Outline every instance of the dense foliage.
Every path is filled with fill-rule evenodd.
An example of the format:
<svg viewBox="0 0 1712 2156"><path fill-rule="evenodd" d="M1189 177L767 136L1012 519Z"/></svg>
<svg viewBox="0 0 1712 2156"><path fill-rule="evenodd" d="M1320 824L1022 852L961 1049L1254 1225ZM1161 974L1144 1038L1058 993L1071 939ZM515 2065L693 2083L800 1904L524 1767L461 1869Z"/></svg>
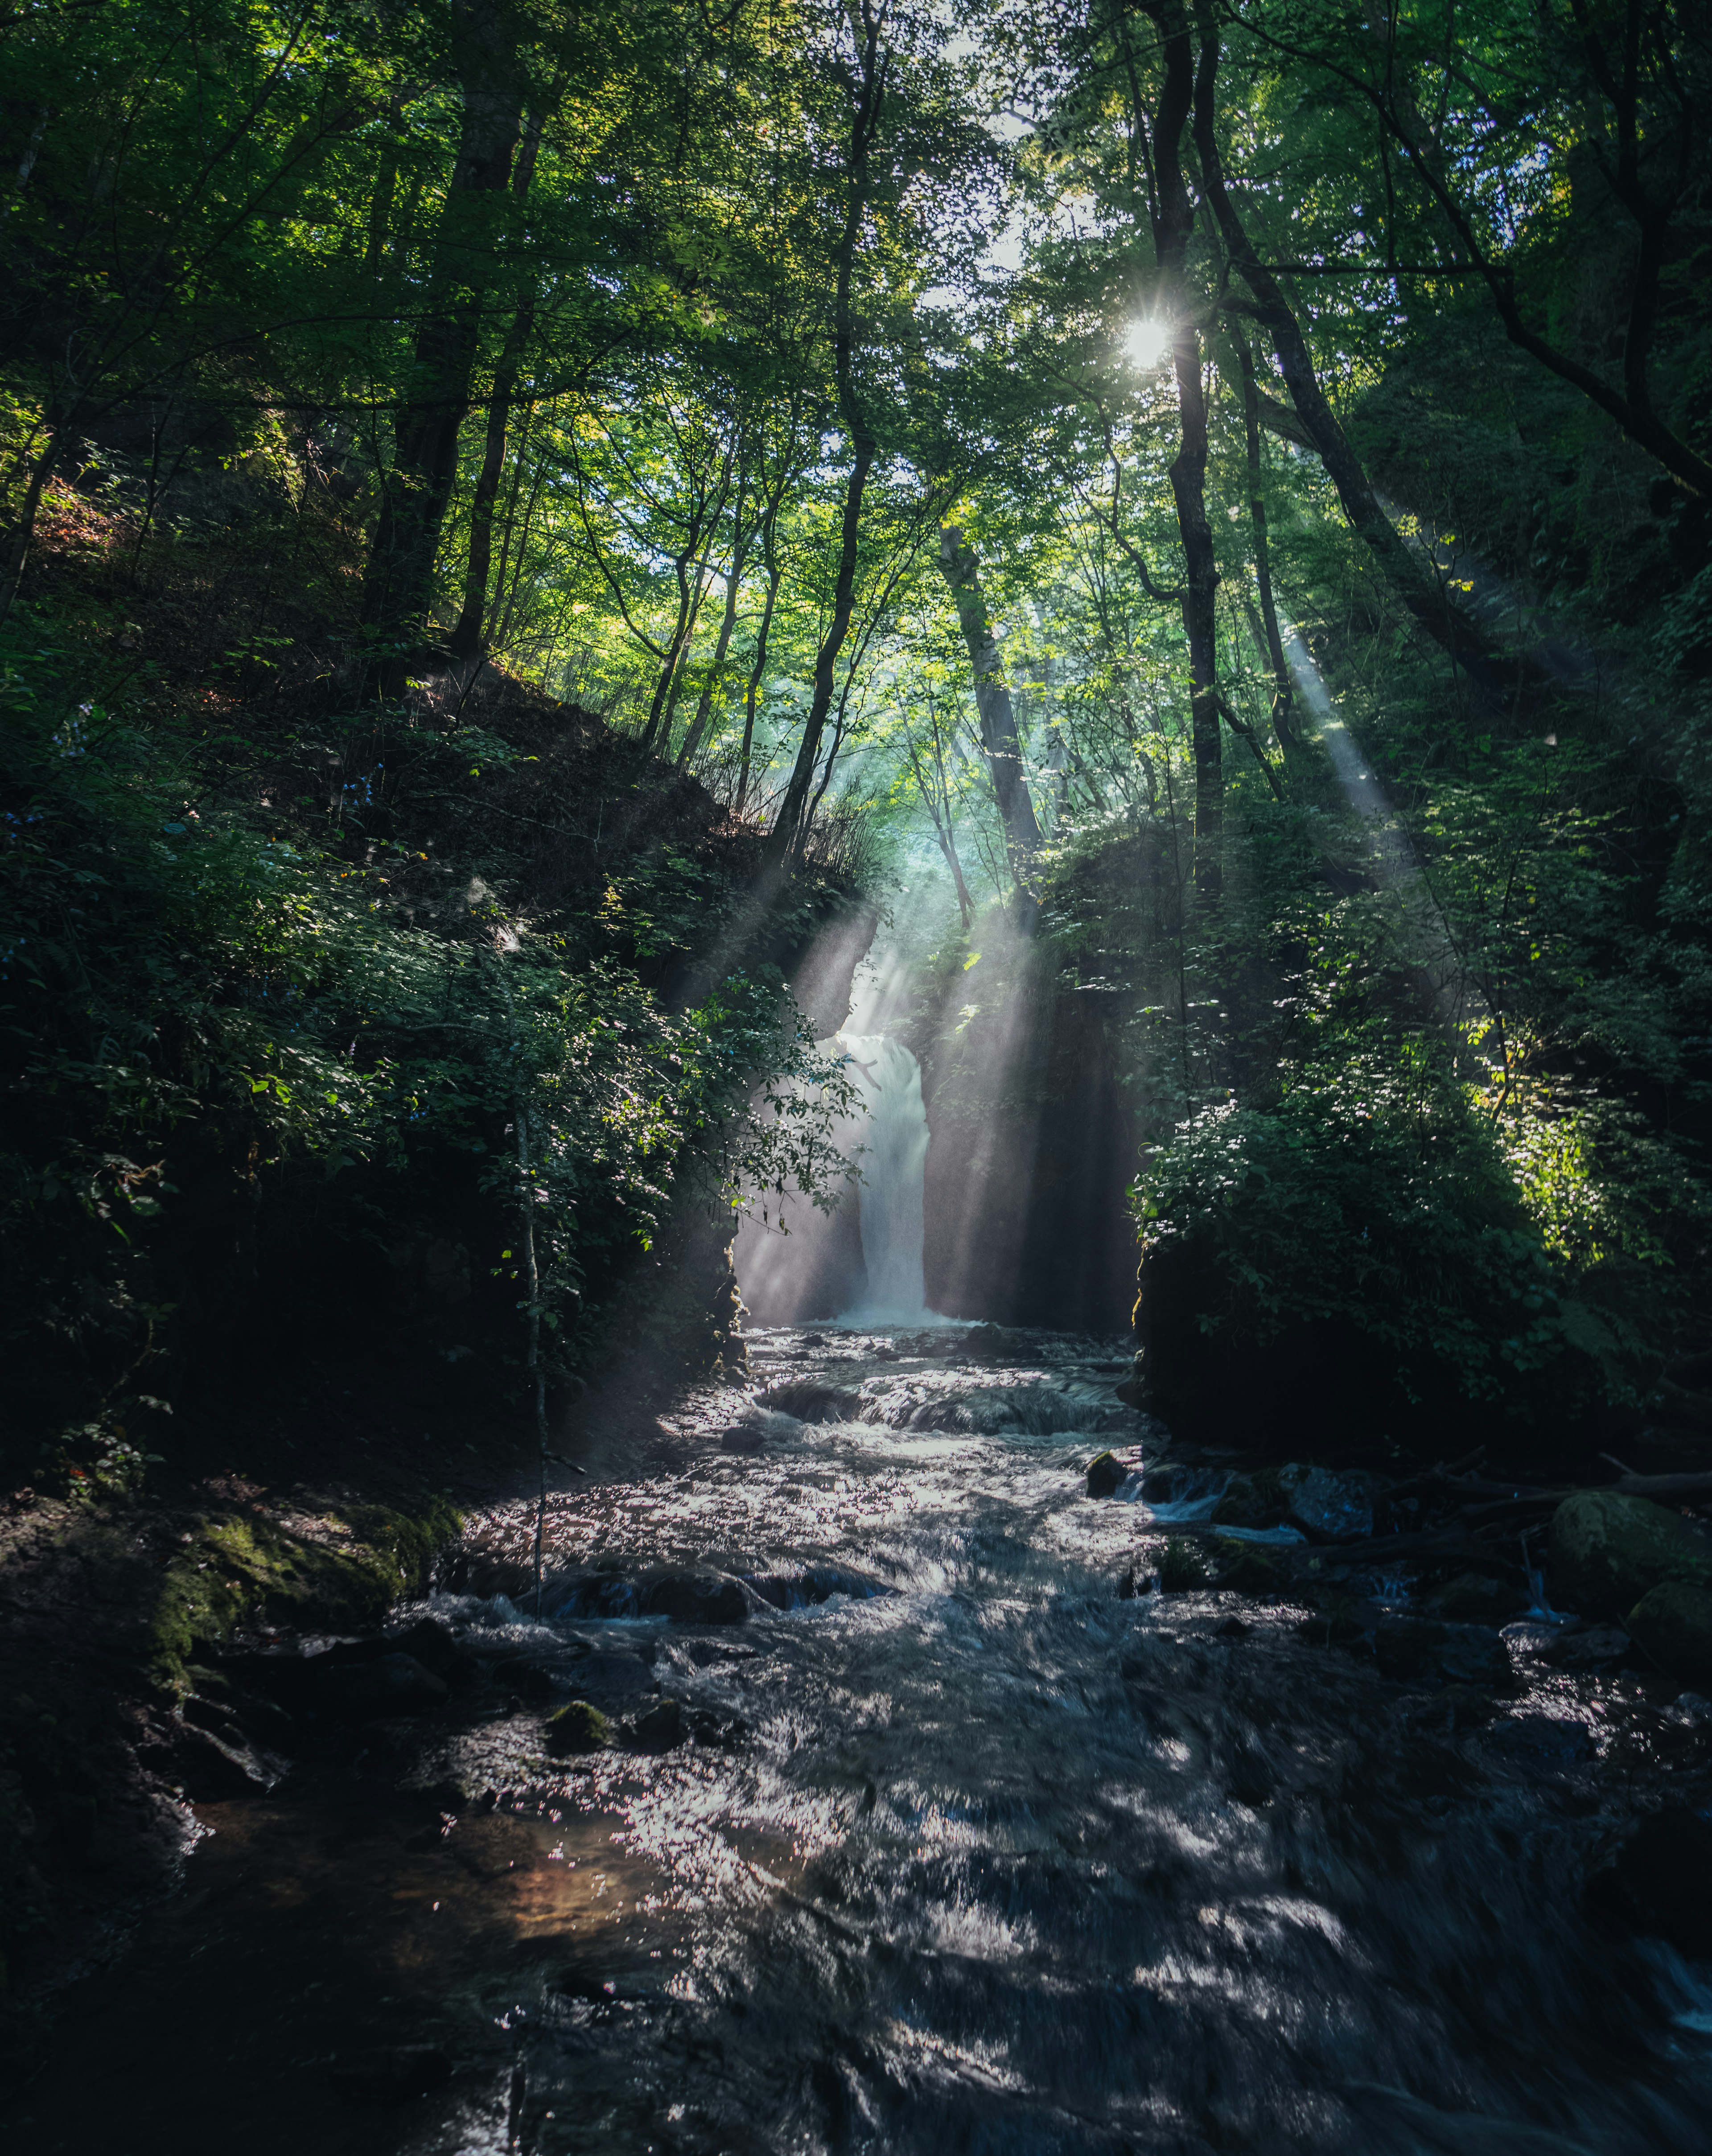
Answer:
<svg viewBox="0 0 1712 2156"><path fill-rule="evenodd" d="M798 953L841 890L906 882L921 1043L949 1127L1041 1105L1096 1035L1144 1160L1136 1194L1151 1262L1192 1251L1200 1332L1261 1346L1334 1321L1383 1350L1404 1390L1522 1405L1560 1383L1587 1404L1641 1401L1694 1329L1705 1260L1712 402L1707 265L1712 58L1698 13L1670 0L1352 12L1334 0L831 6L761 0L713 13L655 0L591 23L546 0L238 7L228 0L45 0L4 20L3 436L10 1304L21 1338L58 1341L53 1413L135 1388L204 1306L203 1348L235 1306L196 1250L260 1250L252 1307L313 1252L365 1249L427 1307L462 1265L558 1336L573 1371L634 1253L661 1235L686 1190L818 1185L835 1108L766 969ZM341 1258L291 1351L381 1278ZM1338 737L1395 814L1377 846L1336 760ZM1025 1025L1056 1027L1052 1055L1014 1052Z"/></svg>

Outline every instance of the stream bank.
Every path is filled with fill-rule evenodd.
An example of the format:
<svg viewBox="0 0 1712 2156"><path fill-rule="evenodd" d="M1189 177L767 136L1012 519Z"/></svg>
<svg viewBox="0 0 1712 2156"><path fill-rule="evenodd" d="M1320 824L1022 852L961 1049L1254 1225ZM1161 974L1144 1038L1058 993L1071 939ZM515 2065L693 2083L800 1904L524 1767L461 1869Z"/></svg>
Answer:
<svg viewBox="0 0 1712 2156"><path fill-rule="evenodd" d="M290 1723L290 1773L268 1793L202 1802L183 1897L145 1922L128 1957L79 1989L16 2117L43 2155L100 2145L116 2123L193 2155L217 2146L462 2156L476 2150L938 2149L1684 2152L1704 2148L1712 2118L1712 1994L1693 1959L1697 1810L1712 1796L1712 1707L1683 1683L1609 1657L1576 1664L1514 1605L1441 1614L1455 1574L1397 1535L1400 1562L1375 1562L1370 1528L1296 1486L1281 1528L1211 1522L1240 1466L1188 1448L1123 1403L1123 1345L1078 1336L932 1327L753 1333L748 1386L691 1386L652 1425L651 1452L550 1493L541 1620L532 1614L534 1505L523 1496L472 1512L439 1592L346 1645L259 1639L222 1662L234 1696ZM347 1722L327 1702L398 1655L438 1667L405 1712ZM1111 1495L1090 1496L1089 1467L1116 1449ZM1660 1880L1677 1905L1676 1945L1658 1937ZM88 2029L119 2031L90 2061Z"/></svg>

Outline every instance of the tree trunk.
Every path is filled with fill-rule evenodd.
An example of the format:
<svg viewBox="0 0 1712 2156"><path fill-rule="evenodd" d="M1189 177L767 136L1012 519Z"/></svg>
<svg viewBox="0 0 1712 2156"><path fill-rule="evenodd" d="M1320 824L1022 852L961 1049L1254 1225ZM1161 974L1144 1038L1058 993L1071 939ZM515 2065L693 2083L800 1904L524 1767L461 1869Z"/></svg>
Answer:
<svg viewBox="0 0 1712 2156"><path fill-rule="evenodd" d="M510 408L521 357L532 331L536 302L532 295L518 310L496 367L486 431L483 460L474 490L462 608L450 639L450 650L455 659L471 660L482 650L482 631L492 559L494 515L504 466Z"/></svg>
<svg viewBox="0 0 1712 2156"><path fill-rule="evenodd" d="M1505 695L1514 686L1517 664L1492 645L1476 625L1431 583L1383 511L1317 379L1305 337L1273 275L1262 264L1226 187L1216 135L1214 92L1219 54L1218 36L1211 33L1203 38L1195 88L1195 137L1206 191L1233 264L1248 286L1278 360L1297 413L1338 493L1346 515L1416 622L1484 688L1495 695Z"/></svg>
<svg viewBox="0 0 1712 2156"><path fill-rule="evenodd" d="M733 511L733 550L720 628L694 718L686 732L676 763L680 771L686 770L707 731L717 686L722 677L737 619L742 578L755 532L753 523L746 531L743 521L748 474L740 470Z"/></svg>
<svg viewBox="0 0 1712 2156"><path fill-rule="evenodd" d="M869 160L883 101L887 59L879 49L879 23L870 18L860 58L857 95L852 115L845 222L835 257L834 360L840 410L852 446L852 461L846 487L831 618L817 655L810 710L789 781L771 835L769 853L774 864L783 864L797 847L815 779L820 742L833 701L837 662L849 634L852 614L862 502L878 445L857 398L853 372L855 330L851 303L855 258L869 190Z"/></svg>
<svg viewBox="0 0 1712 2156"><path fill-rule="evenodd" d="M1271 716L1273 729L1282 747L1295 745L1293 715L1293 686L1278 625L1269 561L1269 545L1266 508L1262 489L1258 394L1252 357L1244 336L1235 339L1242 385L1245 435L1257 582L1266 645L1274 675L1275 690Z"/></svg>
<svg viewBox="0 0 1712 2156"><path fill-rule="evenodd" d="M402 695L409 665L425 649L439 537L455 474L458 437L469 406L485 292L492 274L492 206L509 185L522 117L522 78L517 59L516 24L494 0L454 0L455 64L464 97L460 141L435 240L429 295L397 423L393 471L388 476L365 583L362 621L368 642L368 692L383 698Z"/></svg>
<svg viewBox="0 0 1712 2156"><path fill-rule="evenodd" d="M1041 845L1041 835L1025 773L1022 749L1011 696L979 584L977 559L959 526L942 526L938 564L954 601L973 671L981 739L1005 836L1007 859L1013 884L1022 889L1027 869Z"/></svg>
<svg viewBox="0 0 1712 2156"><path fill-rule="evenodd" d="M1182 141L1196 88L1188 14L1180 0L1158 0L1146 9L1159 28L1164 75L1153 127L1152 165L1159 207L1154 221L1155 252L1161 275L1161 302L1170 311L1173 366L1180 398L1180 448L1169 469L1185 567L1181 608L1190 663L1192 745L1195 770L1195 881L1203 897L1216 900L1221 888L1222 771L1216 662L1216 610L1218 572L1204 495L1209 436L1200 336L1181 287L1195 213L1181 164Z"/></svg>
<svg viewBox="0 0 1712 2156"><path fill-rule="evenodd" d="M763 677L769 636L782 576L782 567L774 547L773 518L776 517L778 504L775 500L769 518L764 543L768 564L768 589L745 692L745 717L735 807L738 815L743 814L748 798L754 730L760 685Z"/></svg>
<svg viewBox="0 0 1712 2156"><path fill-rule="evenodd" d="M515 315L496 364L485 434L483 461L474 490L462 609L449 644L453 657L466 660L479 656L482 649L481 635L491 563L494 512L503 473L509 417L517 375L533 329L537 297L532 289L527 293ZM512 187L519 200L527 193L537 161L545 113L534 111L517 156Z"/></svg>

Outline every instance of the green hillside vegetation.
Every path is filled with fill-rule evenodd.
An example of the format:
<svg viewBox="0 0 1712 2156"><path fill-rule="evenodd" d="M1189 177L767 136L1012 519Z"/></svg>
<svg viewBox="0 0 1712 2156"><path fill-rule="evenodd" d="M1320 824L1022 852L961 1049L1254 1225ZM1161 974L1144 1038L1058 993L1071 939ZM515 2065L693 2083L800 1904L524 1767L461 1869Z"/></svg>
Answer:
<svg viewBox="0 0 1712 2156"><path fill-rule="evenodd" d="M722 1251L737 1209L842 1182L829 1141L844 1095L780 983L840 909L877 895L914 967L917 1040L946 1129L1039 1112L1061 1064L1006 1060L1024 1019L1110 1074L1126 1119L1109 1199L1133 1183L1144 1382L1167 1420L1245 1427L1278 1395L1341 1428L1539 1443L1705 1423L1712 764L1712 55L1692 9L1555 5L1354 16L1322 0L1232 6L688 8L662 0L604 14L475 0L415 8L48 0L5 18L0 384L4 833L0 937L7 1471L125 1486L175 1443L172 1418L279 1372L414 1354L527 1419L535 1376L563 1401L630 1342L664 1366L707 1365L730 1339ZM1339 725L1407 844L1376 853L1328 747Z"/></svg>

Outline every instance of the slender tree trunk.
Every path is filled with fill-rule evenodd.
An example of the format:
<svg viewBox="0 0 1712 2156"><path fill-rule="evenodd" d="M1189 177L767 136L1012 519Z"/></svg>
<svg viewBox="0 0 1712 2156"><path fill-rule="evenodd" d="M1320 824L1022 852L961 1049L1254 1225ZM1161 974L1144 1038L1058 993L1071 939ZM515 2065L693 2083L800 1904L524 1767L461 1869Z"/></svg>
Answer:
<svg viewBox="0 0 1712 2156"><path fill-rule="evenodd" d="M743 521L748 482L746 466L739 468L733 514L732 555L726 582L726 596L715 649L704 680L695 716L686 733L676 764L680 772L687 768L707 731L737 621L742 579L756 530L753 521L746 529Z"/></svg>
<svg viewBox="0 0 1712 2156"><path fill-rule="evenodd" d="M401 696L410 662L424 649L440 530L455 474L458 438L469 405L485 293L492 275L491 205L509 185L522 124L522 79L517 53L517 26L496 0L453 0L455 56L464 100L460 141L437 234L426 310L417 336L408 391L397 422L394 470L388 476L365 583L362 620L369 647L368 687L377 696Z"/></svg>
<svg viewBox="0 0 1712 2156"><path fill-rule="evenodd" d="M4 623L19 590L28 562L41 498L56 462L66 429L56 427L33 465L6 569L3 588L0 588L0 624Z"/></svg>
<svg viewBox="0 0 1712 2156"><path fill-rule="evenodd" d="M1204 491L1209 444L1200 334L1183 299L1183 276L1195 213L1182 167L1182 141L1196 89L1189 14L1180 0L1157 0L1146 9L1159 29L1164 76L1152 130L1152 166L1159 208L1154 221L1155 252L1161 275L1162 298L1172 325L1172 356L1180 406L1180 448L1168 470L1186 569L1180 604L1190 663L1192 745L1195 770L1195 880L1205 898L1216 900L1221 886L1223 781L1216 664L1216 594L1219 578Z"/></svg>
<svg viewBox="0 0 1712 2156"><path fill-rule="evenodd" d="M496 588L496 597L501 589L505 593L505 604L491 643L502 650L507 644L523 582L523 561L527 536L544 486L548 466L544 457L536 466L529 493L514 534L506 532L508 544L515 535L512 565L508 586L502 578Z"/></svg>
<svg viewBox="0 0 1712 2156"><path fill-rule="evenodd" d="M681 670L686 659L707 581L699 558L706 537L717 525L728 491L734 447L728 449L714 493L700 497L685 535L685 544L672 563L678 591L677 614L640 739L645 751L657 747L660 754L668 754L671 732L681 685ZM697 565L693 588L687 572L692 562Z"/></svg>
<svg viewBox="0 0 1712 2156"><path fill-rule="evenodd" d="M506 588L512 549L524 480L526 445L528 429L527 422L515 449L512 461L512 475L505 510L501 518L501 540L499 564L493 580L493 597L496 603Z"/></svg>
<svg viewBox="0 0 1712 2156"><path fill-rule="evenodd" d="M779 504L775 501L769 522L764 544L768 564L768 587L753 660L746 685L745 715L736 804L737 813L741 816L747 803L759 688L763 679L769 631L782 578L782 564L777 557L774 538L774 521Z"/></svg>
<svg viewBox="0 0 1712 2156"><path fill-rule="evenodd" d="M1245 337L1235 339L1242 386L1246 448L1257 583L1267 649L1273 670L1275 687L1271 717L1273 728L1281 746L1293 747L1293 686L1278 625L1269 560L1269 541L1262 480L1259 421L1259 402L1253 360Z"/></svg>
<svg viewBox="0 0 1712 2156"><path fill-rule="evenodd" d="M1195 135L1203 183L1233 264L1250 289L1281 366L1297 413L1335 488L1345 513L1416 622L1482 685L1494 695L1507 696L1515 686L1516 664L1489 643L1475 624L1433 587L1386 515L1318 382L1305 337L1273 275L1262 264L1226 189L1216 129L1215 87L1220 48L1216 32L1203 37L1195 88Z"/></svg>
<svg viewBox="0 0 1712 2156"><path fill-rule="evenodd" d="M689 674L689 658L700 612L712 580L698 565L687 618L661 718L658 751L662 759L670 758L671 737L678 708Z"/></svg>
<svg viewBox="0 0 1712 2156"><path fill-rule="evenodd" d="M476 658L482 649L482 631L492 559L495 511L504 468L510 409L521 357L532 332L536 302L532 295L518 309L496 367L486 429L483 460L474 489L462 608L449 642L452 656L464 660Z"/></svg>
<svg viewBox="0 0 1712 2156"><path fill-rule="evenodd" d="M1028 868L1041 844L1041 835L1026 777L1022 749L1011 696L979 583L977 558L957 525L942 526L938 564L954 601L973 672L981 739L1005 837L1007 858L1013 885L1023 889Z"/></svg>
<svg viewBox="0 0 1712 2156"><path fill-rule="evenodd" d="M946 780L941 732L936 716L930 720L933 734L934 776L931 785L923 772L916 744L905 728L905 747L915 777L919 794L927 807L939 848L951 873L959 911L961 930L966 934L974 912L973 901L967 887L955 844L949 788Z"/></svg>
<svg viewBox="0 0 1712 2156"><path fill-rule="evenodd" d="M817 654L811 701L799 750L771 838L769 854L774 863L784 863L798 844L818 765L820 746L834 697L837 662L848 635L852 615L862 504L878 445L857 397L853 371L855 329L851 301L855 257L868 195L870 156L883 105L887 59L879 47L880 23L865 13L867 28L859 61L859 85L851 121L845 222L836 254L834 356L840 409L852 448L852 464L846 480L833 603L828 629Z"/></svg>
<svg viewBox="0 0 1712 2156"><path fill-rule="evenodd" d="M707 731L718 682L722 677L737 618L743 561L734 560L727 578L726 598L715 649L703 684L694 719L687 730L676 761L677 769L686 770Z"/></svg>
<svg viewBox="0 0 1712 2156"><path fill-rule="evenodd" d="M531 289L518 306L496 366L485 434L483 460L474 490L462 609L449 644L453 657L467 660L481 652L481 633L491 565L493 517L504 466L507 428L517 373L533 330L537 298ZM519 200L527 194L537 159L546 114L534 111L517 155L512 187Z"/></svg>
<svg viewBox="0 0 1712 2156"><path fill-rule="evenodd" d="M389 139L383 151L374 192L371 201L362 275L372 279L379 275L386 256L386 244L397 184L398 159L396 142ZM394 131L401 123L406 100L402 94L396 94L388 100L387 123Z"/></svg>

